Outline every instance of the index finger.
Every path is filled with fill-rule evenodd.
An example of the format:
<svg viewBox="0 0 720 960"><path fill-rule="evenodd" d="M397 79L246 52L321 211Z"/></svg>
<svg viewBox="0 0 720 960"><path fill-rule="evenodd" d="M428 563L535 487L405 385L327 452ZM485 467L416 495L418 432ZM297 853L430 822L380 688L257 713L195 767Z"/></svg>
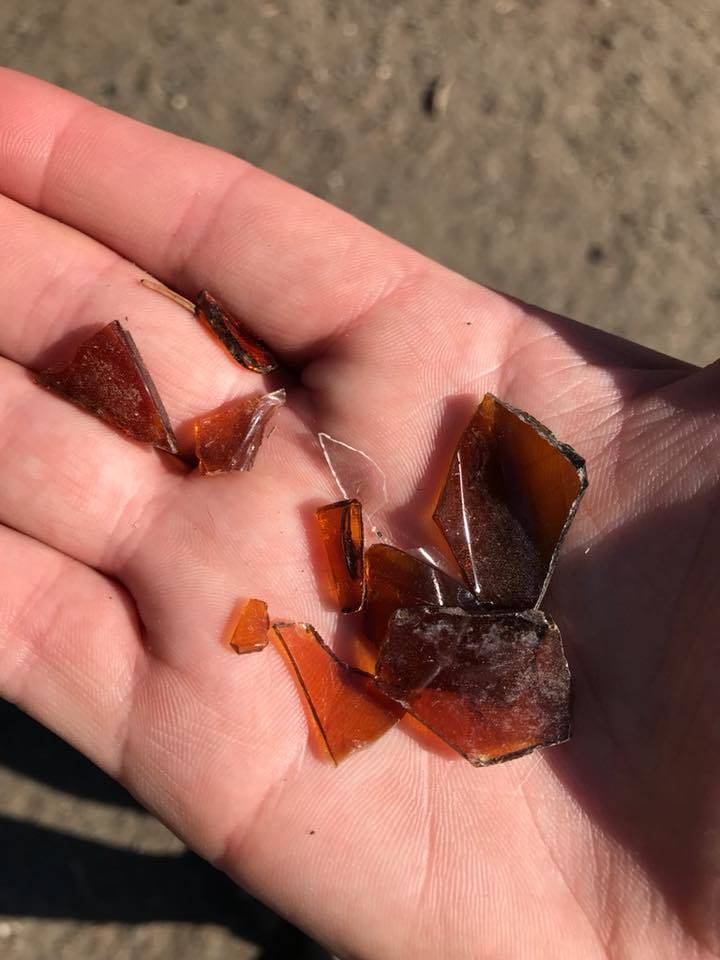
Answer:
<svg viewBox="0 0 720 960"><path fill-rule="evenodd" d="M312 346L332 338L427 265L424 258L333 207L228 154L141 124L39 80L0 68L0 192L85 232L180 290L193 294L202 286L213 291L279 350L306 356Z"/></svg>
<svg viewBox="0 0 720 960"><path fill-rule="evenodd" d="M278 352L302 361L319 354L383 302L391 304L397 339L417 337L417 322L431 297L443 293L485 319L482 330L498 326L497 337L516 333L516 324L494 321L522 318L527 332L551 328L580 346L584 357L596 365L666 369L681 376L692 367L597 330L513 304L500 294L467 281L326 203L230 155L129 119L34 78L0 67L0 192L83 231L183 292L193 294L202 286L216 293ZM443 328L442 314L433 326Z"/></svg>

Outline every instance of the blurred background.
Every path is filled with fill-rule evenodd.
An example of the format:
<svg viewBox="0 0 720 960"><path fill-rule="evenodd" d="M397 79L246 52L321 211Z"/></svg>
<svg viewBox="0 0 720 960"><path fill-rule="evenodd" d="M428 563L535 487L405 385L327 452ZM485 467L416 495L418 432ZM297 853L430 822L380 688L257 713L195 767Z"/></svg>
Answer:
<svg viewBox="0 0 720 960"><path fill-rule="evenodd" d="M702 365L720 355L718 240L720 233L720 2L673 0L435 0L266 0L122 0L0 0L0 63L40 76L131 116L236 153L345 209L476 280ZM320 958L326 955L291 926L241 893L198 859L100 773L9 705L0 704L0 955L6 960L93 960L97 958Z"/></svg>

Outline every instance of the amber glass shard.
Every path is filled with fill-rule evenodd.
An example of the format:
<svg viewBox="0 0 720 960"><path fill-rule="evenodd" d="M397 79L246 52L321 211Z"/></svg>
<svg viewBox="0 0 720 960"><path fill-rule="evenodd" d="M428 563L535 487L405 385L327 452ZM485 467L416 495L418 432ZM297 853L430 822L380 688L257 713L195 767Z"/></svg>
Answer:
<svg viewBox="0 0 720 960"><path fill-rule="evenodd" d="M363 572L363 528L362 507L358 500L345 500L319 508L316 512L316 518L327 557L334 590L340 610L344 613L356 612L362 606L364 577Z"/></svg>
<svg viewBox="0 0 720 960"><path fill-rule="evenodd" d="M246 601L241 607L232 636L229 642L233 649L239 654L254 652L264 649L268 642L269 626L268 610L266 602L252 598Z"/></svg>
<svg viewBox="0 0 720 960"><path fill-rule="evenodd" d="M588 483L583 459L570 447L561 443L535 419L487 394L464 432L452 460L446 484L433 515L472 589L486 602L502 608L522 610L536 606L542 599L553 569L558 549Z"/></svg>
<svg viewBox="0 0 720 960"><path fill-rule="evenodd" d="M242 325L240 321L227 311L221 303L208 292L203 289L198 295L194 303L171 289L164 284L151 278L143 277L139 283L167 297L194 314L210 328L235 360L243 366L252 371L265 374L277 368L278 364L265 343L259 338L253 335Z"/></svg>
<svg viewBox="0 0 720 960"><path fill-rule="evenodd" d="M195 450L201 474L211 475L232 471L247 471L251 469L264 438L270 420L285 402L286 394L284 388L266 395L241 399L226 405L196 420L194 424Z"/></svg>
<svg viewBox="0 0 720 960"><path fill-rule="evenodd" d="M421 607L396 611L378 659L376 675L379 688L397 699L410 712L475 765L485 765L511 759L540 747L560 743L569 737L570 676L557 626L540 611L475 615L456 610Z"/></svg>
<svg viewBox="0 0 720 960"><path fill-rule="evenodd" d="M225 309L223 305L206 290L202 290L196 298L195 313L215 334L233 358L240 364L251 371L266 374L277 368L277 362L267 346L263 341L253 335L233 316Z"/></svg>
<svg viewBox="0 0 720 960"><path fill-rule="evenodd" d="M377 740L398 721L403 712L400 706L378 690L371 676L341 662L324 643L312 626L301 623L274 623L273 628L293 670L321 743L334 763L338 763L351 752Z"/></svg>
<svg viewBox="0 0 720 960"><path fill-rule="evenodd" d="M371 653L377 654L385 637L388 624L396 610L421 605L436 604L440 606L455 607L477 611L483 609L478 600L466 587L439 569L413 556L387 544L375 544L368 549L365 556L365 578L364 635Z"/></svg>
<svg viewBox="0 0 720 960"><path fill-rule="evenodd" d="M134 439L152 444L170 453L177 454L177 444L169 419L152 380L139 354L132 337L117 321L113 321L86 340L81 343L71 361L51 366L34 375L38 384L63 396L123 431Z"/></svg>

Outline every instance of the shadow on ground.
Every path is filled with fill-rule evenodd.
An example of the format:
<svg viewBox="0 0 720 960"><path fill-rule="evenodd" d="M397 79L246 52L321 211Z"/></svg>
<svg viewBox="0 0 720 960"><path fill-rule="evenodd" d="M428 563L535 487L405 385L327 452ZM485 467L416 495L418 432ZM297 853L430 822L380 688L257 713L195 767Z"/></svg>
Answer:
<svg viewBox="0 0 720 960"><path fill-rule="evenodd" d="M95 923L137 924L155 922L174 922L223 925L240 938L259 947L261 960L288 958L323 960L329 955L289 923L236 887L229 879L193 853L150 855L85 839L9 816L0 815L0 915L73 920ZM125 790L58 738L11 705L0 700L0 765L81 798L118 806L141 809Z"/></svg>

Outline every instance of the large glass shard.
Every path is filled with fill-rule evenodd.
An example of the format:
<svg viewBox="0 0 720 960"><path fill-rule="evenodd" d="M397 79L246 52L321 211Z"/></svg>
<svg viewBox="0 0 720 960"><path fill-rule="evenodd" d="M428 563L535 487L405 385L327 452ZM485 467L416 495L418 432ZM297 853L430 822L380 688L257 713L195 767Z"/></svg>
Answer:
<svg viewBox="0 0 720 960"><path fill-rule="evenodd" d="M327 557L334 592L341 612L350 613L359 610L362 605L364 592L363 547L364 543L363 530L362 505L356 500L344 500L319 508L316 512L316 518Z"/></svg>
<svg viewBox="0 0 720 960"><path fill-rule="evenodd" d="M117 321L113 321L80 344L72 361L53 365L35 374L34 380L42 386L59 394L121 430L136 440L149 443L172 454L178 453L177 443L166 412L153 382L142 360L132 337Z"/></svg>
<svg viewBox="0 0 720 960"><path fill-rule="evenodd" d="M365 553L365 575L364 636L371 654L377 655L385 636L389 621L398 609L431 604L448 607L458 607L476 611L484 609L477 598L464 586L439 569L413 556L387 544L374 544Z"/></svg>
<svg viewBox="0 0 720 960"><path fill-rule="evenodd" d="M229 645L239 654L254 652L264 649L268 644L269 622L267 604L261 600L251 598L246 601L240 609Z"/></svg>
<svg viewBox="0 0 720 960"><path fill-rule="evenodd" d="M232 402L196 420L194 424L195 450L201 474L211 475L232 471L247 471L251 469L271 419L285 402L287 394L283 388L272 393L257 397L245 398Z"/></svg>
<svg viewBox="0 0 720 960"><path fill-rule="evenodd" d="M433 515L471 587L483 601L501 608L522 610L538 605L547 587L563 537L575 513L587 483L584 461L571 447L561 443L537 420L487 394L464 432L454 454L445 486Z"/></svg>
<svg viewBox="0 0 720 960"><path fill-rule="evenodd" d="M570 676L558 627L540 611L473 615L460 610L419 607L395 612L378 659L376 677L380 689L397 699L406 709L475 765L485 765L511 759L540 747L560 743L569 737Z"/></svg>
<svg viewBox="0 0 720 960"><path fill-rule="evenodd" d="M202 290L198 295L195 302L195 313L214 333L233 358L244 367L257 373L266 374L277 368L277 362L267 346L261 339L251 334L238 319L228 312L221 303L206 290Z"/></svg>
<svg viewBox="0 0 720 960"><path fill-rule="evenodd" d="M377 689L371 676L341 662L324 643L311 625L300 623L274 623L273 628L292 668L311 717L312 725L329 757L336 764L353 751L377 740L400 719L403 711L400 706Z"/></svg>

